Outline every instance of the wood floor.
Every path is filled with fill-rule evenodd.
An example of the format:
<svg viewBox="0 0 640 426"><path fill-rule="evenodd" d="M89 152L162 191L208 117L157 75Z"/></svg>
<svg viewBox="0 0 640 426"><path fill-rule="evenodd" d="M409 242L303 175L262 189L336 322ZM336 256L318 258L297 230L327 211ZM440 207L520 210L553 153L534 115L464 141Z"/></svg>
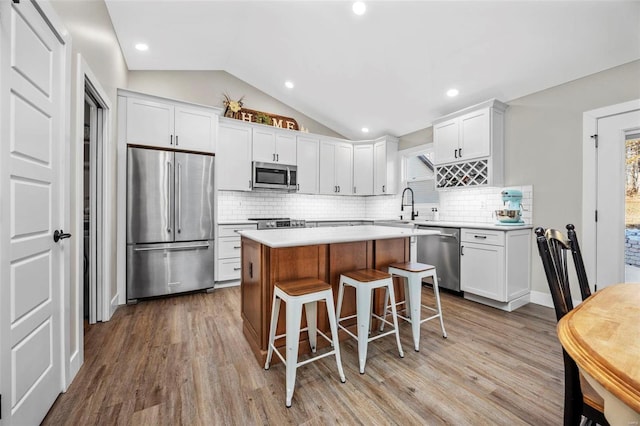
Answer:
<svg viewBox="0 0 640 426"><path fill-rule="evenodd" d="M143 424L156 425L353 424L450 425L557 425L562 424L563 389L561 348L555 333L556 322L552 309L531 304L509 314L443 292L442 299L447 339L442 338L437 320L422 324L421 352L414 352L409 323L400 325L405 358L399 359L394 337L390 336L370 343L365 375L359 375L356 340L346 341L340 346L347 383L340 383L333 356L299 368L292 408L285 408L285 370L281 363L266 371L256 361L241 333L239 287L216 290L212 294L201 293L149 301L119 308L111 321L91 326L85 334L85 363L66 393L60 396L44 421L45 425ZM425 301L432 291L424 287Z"/></svg>

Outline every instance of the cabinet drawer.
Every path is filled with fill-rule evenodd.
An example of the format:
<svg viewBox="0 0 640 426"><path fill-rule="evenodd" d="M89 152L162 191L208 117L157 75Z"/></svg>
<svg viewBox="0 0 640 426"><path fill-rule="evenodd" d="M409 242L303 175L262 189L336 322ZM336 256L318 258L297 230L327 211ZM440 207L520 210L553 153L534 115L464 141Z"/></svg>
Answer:
<svg viewBox="0 0 640 426"><path fill-rule="evenodd" d="M233 280L240 279L241 275L241 260L238 258L234 258L230 259L222 259L218 260L217 264L218 272L218 281Z"/></svg>
<svg viewBox="0 0 640 426"><path fill-rule="evenodd" d="M498 231L479 229L464 229L464 227L461 231L461 242L468 242L504 246L505 240L504 231Z"/></svg>
<svg viewBox="0 0 640 426"><path fill-rule="evenodd" d="M258 226L255 224L239 224L235 225L219 225L218 229L219 233L218 237L239 237L239 234L235 231L248 230L255 230Z"/></svg>
<svg viewBox="0 0 640 426"><path fill-rule="evenodd" d="M218 250L219 248L218 256L220 259L231 258L239 258L241 254L241 242L240 237L226 237L224 238L219 238Z"/></svg>

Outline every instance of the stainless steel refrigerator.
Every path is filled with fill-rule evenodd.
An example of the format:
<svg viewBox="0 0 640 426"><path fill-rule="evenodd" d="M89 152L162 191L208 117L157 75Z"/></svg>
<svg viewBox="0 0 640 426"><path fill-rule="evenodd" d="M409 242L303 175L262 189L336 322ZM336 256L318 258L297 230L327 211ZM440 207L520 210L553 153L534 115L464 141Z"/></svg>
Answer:
<svg viewBox="0 0 640 426"><path fill-rule="evenodd" d="M133 301L137 299L214 287L214 156L130 147L128 151L127 169L127 301Z"/></svg>

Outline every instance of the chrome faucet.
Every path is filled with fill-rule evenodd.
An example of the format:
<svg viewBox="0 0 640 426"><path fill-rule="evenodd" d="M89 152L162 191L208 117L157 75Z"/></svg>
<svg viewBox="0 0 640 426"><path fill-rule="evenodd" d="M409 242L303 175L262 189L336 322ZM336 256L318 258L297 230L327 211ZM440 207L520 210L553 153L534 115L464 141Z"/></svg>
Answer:
<svg viewBox="0 0 640 426"><path fill-rule="evenodd" d="M404 204L405 193L407 190L410 191L411 195L411 220L413 220L418 216L418 212L415 211L414 206L414 194L413 190L409 187L407 187L403 190L401 200L401 211L404 211L404 206L408 206L409 204ZM400 217L402 220L402 215Z"/></svg>

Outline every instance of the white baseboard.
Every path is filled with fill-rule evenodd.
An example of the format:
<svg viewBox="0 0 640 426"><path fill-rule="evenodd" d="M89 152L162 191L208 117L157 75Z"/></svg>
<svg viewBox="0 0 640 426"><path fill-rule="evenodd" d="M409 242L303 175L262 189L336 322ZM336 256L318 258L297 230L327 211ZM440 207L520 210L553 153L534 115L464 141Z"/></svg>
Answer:
<svg viewBox="0 0 640 426"><path fill-rule="evenodd" d="M530 294L530 302L547 307L552 308L554 307L552 298L550 294L545 292L531 291Z"/></svg>
<svg viewBox="0 0 640 426"><path fill-rule="evenodd" d="M76 350L70 358L69 366L69 370L67 378L63 392L66 392L71 383L74 379L79 371L79 370L82 365L83 360L81 359L80 352Z"/></svg>
<svg viewBox="0 0 640 426"><path fill-rule="evenodd" d="M109 321L118 307L119 305L119 294L116 294L112 299L110 303L110 308Z"/></svg>
<svg viewBox="0 0 640 426"><path fill-rule="evenodd" d="M216 282L215 283L214 289L224 288L231 287L239 286L240 284L240 280L232 280L228 281L224 281Z"/></svg>
<svg viewBox="0 0 640 426"><path fill-rule="evenodd" d="M554 308L553 301L552 297L550 293L535 291L530 291L530 302L550 308ZM574 298L573 303L574 307L578 306L581 302L580 300L575 300Z"/></svg>

